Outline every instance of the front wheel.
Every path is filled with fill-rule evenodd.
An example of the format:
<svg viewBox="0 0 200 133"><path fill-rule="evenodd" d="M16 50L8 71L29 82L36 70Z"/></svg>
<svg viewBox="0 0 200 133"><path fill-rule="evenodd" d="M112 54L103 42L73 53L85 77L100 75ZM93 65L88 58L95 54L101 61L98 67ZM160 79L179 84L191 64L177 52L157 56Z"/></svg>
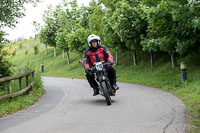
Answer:
<svg viewBox="0 0 200 133"><path fill-rule="evenodd" d="M111 105L111 98L109 94L107 86L105 81L102 81L101 84L102 90L107 103L107 105Z"/></svg>

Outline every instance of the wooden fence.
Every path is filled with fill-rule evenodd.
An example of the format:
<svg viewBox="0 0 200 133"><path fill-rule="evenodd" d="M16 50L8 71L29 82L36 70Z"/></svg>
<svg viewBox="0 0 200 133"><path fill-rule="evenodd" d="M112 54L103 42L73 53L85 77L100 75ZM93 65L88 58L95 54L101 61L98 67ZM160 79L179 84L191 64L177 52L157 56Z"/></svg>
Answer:
<svg viewBox="0 0 200 133"><path fill-rule="evenodd" d="M8 99L11 100L11 98L21 95L23 95L25 92L30 91L31 91L32 88L35 82L33 80L29 85L29 76L32 75L32 79L34 79L34 74L35 70L31 70L25 73L13 76L2 78L0 79L0 83L5 82L7 82L7 94L2 96L0 96L0 101L4 99L10 98ZM13 93L12 92L11 81L13 80L17 80L15 79L19 79L19 85L20 91ZM26 88L23 89L22 86L22 78L25 77L26 77Z"/></svg>

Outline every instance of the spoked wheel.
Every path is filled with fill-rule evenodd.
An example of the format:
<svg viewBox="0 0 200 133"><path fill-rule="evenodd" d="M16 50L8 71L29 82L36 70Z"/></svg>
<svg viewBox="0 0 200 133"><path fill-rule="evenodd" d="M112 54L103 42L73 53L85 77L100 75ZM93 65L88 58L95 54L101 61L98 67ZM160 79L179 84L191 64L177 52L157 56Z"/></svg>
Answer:
<svg viewBox="0 0 200 133"><path fill-rule="evenodd" d="M105 81L102 81L101 84L102 90L107 103L107 105L111 105L111 98L108 91L107 86Z"/></svg>

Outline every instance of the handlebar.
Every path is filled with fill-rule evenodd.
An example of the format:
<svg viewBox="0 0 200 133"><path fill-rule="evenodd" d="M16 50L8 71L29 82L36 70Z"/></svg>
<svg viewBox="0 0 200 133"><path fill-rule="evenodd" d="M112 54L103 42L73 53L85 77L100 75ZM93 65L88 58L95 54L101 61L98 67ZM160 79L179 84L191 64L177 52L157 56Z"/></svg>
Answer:
<svg viewBox="0 0 200 133"><path fill-rule="evenodd" d="M101 62L104 66L105 62L105 61L101 61ZM94 65L97 65L95 64L99 62L95 62Z"/></svg>
<svg viewBox="0 0 200 133"><path fill-rule="evenodd" d="M104 67L105 66L112 66L114 64L108 63L110 62L101 61ZM88 69L93 72L96 70L95 66L97 62L95 62L93 66L90 68Z"/></svg>

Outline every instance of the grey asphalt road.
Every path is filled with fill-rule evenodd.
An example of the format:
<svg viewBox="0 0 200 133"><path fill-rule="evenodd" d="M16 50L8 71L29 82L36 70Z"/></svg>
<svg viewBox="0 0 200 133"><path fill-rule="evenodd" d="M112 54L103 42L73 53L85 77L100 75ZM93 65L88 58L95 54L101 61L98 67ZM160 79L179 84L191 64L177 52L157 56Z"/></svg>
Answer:
<svg viewBox="0 0 200 133"><path fill-rule="evenodd" d="M119 83L120 89L115 97L112 97L112 106L106 106L105 99L101 96L92 97L92 90L86 80L80 79L57 78L49 77L43 77L44 84L46 92L36 104L20 112L0 119L0 133L187 133L188 127L186 108L183 102L173 95L169 93L156 88L147 87L145 86L126 83Z"/></svg>

